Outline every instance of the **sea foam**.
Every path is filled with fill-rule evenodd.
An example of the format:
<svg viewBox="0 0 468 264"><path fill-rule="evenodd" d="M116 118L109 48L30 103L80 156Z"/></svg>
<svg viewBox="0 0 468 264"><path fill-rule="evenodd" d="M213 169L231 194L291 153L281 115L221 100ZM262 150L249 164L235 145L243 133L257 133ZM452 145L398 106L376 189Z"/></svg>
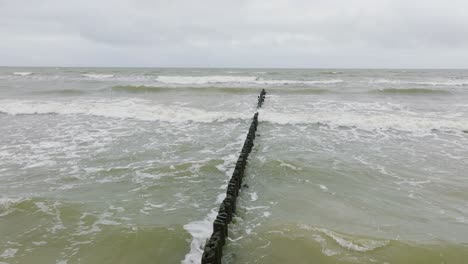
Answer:
<svg viewBox="0 0 468 264"><path fill-rule="evenodd" d="M463 86L468 85L468 80L464 79L451 79L429 80L411 80L391 79L375 79L377 80L372 80L371 83L380 84L389 84L402 85L406 84L413 85L417 85L438 86Z"/></svg>
<svg viewBox="0 0 468 264"><path fill-rule="evenodd" d="M262 121L271 123L284 125L289 124L317 124L327 126L331 128L339 128L341 127L354 128L371 131L380 130L394 130L410 132L429 132L434 130L447 131L461 131L468 130L468 122L465 118L451 115L450 111L445 113L437 112L417 112L406 108L399 104L387 103L372 103L352 102L330 101L323 100L296 107L296 109L284 109L278 108L262 109L259 118Z"/></svg>
<svg viewBox="0 0 468 264"><path fill-rule="evenodd" d="M82 76L87 77L93 79L106 79L114 77L114 75L110 74L94 74L91 73L87 74L82 74Z"/></svg>
<svg viewBox="0 0 468 264"><path fill-rule="evenodd" d="M30 72L13 72L13 75L24 76L32 75L34 73Z"/></svg>
<svg viewBox="0 0 468 264"><path fill-rule="evenodd" d="M259 77L253 76L241 76L221 75L218 76L158 76L156 80L161 83L169 84L182 85L192 85L215 84L234 84L267 85L303 85L326 84L336 84L344 81L340 79L312 80L278 80L264 79Z"/></svg>
<svg viewBox="0 0 468 264"><path fill-rule="evenodd" d="M367 114L355 113L345 113L318 111L311 113L295 113L294 115L278 112L265 112L262 113L260 120L261 121L284 125L289 124L316 124L325 125L334 128L344 127L361 129L370 131L379 130L395 130L411 132L426 132L434 130L447 131L463 131L468 130L468 121L464 120L450 120L442 118L435 118L428 115L420 115L422 116L389 113L385 114L381 113L371 113Z"/></svg>
<svg viewBox="0 0 468 264"><path fill-rule="evenodd" d="M202 109L182 106L154 104L149 101L138 99L118 99L114 100L106 99L98 100L83 100L61 101L31 100L0 100L0 112L13 115L30 114L88 115L112 118L135 119L146 121L185 122L189 121L202 123L219 122L223 122L232 119L247 119L249 116L241 112L211 111Z"/></svg>
<svg viewBox="0 0 468 264"><path fill-rule="evenodd" d="M344 81L340 79L331 79L329 80L256 80L255 82L256 84L273 85L302 85L300 84L305 85L324 84L334 84L341 83Z"/></svg>
<svg viewBox="0 0 468 264"><path fill-rule="evenodd" d="M231 83L254 82L256 79L256 77L248 76L231 76L227 75L225 76L158 76L156 80L159 82L169 84L198 84L219 83Z"/></svg>
<svg viewBox="0 0 468 264"><path fill-rule="evenodd" d="M188 231L192 236L192 240L190 246L190 252L186 255L184 259L181 263L184 264L197 264L201 263L201 259L203 252L203 248L207 239L210 237L213 230L212 224L217 215L217 212L214 208L203 220L199 221L194 221L184 225L184 229Z"/></svg>
<svg viewBox="0 0 468 264"><path fill-rule="evenodd" d="M10 209L10 207L14 206L20 202L24 201L24 199L22 198L16 198L4 197L0 197L0 210L5 210Z"/></svg>

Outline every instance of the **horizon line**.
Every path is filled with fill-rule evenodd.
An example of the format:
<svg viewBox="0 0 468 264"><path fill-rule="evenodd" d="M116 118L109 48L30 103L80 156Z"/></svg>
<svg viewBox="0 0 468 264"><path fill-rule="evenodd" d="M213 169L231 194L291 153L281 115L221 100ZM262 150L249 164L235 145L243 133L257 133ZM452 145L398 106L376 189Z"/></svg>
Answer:
<svg viewBox="0 0 468 264"><path fill-rule="evenodd" d="M282 69L289 70L287 69L295 70L293 69L302 70L326 70L330 69L345 70L468 70L468 66L467 68L422 68L410 67L406 68L386 67L198 67L176 66L12 66L0 65L0 68L129 68L142 69L146 68L173 69Z"/></svg>

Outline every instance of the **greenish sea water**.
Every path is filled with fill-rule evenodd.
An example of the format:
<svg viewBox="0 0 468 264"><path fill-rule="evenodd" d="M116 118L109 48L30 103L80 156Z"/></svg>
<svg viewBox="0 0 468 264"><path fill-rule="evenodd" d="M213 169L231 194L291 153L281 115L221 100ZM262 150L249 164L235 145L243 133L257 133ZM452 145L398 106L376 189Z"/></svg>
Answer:
<svg viewBox="0 0 468 264"><path fill-rule="evenodd" d="M239 197L237 217L230 226L228 243L224 248L224 263L466 263L468 258L468 126L468 70L338 70L258 69L153 69L97 68L0 68L0 218L0 263L68 264L77 263L199 263L204 242L211 234L211 225L224 194L256 106L258 92L265 87L268 96L259 114L258 136L247 167L244 186Z"/></svg>

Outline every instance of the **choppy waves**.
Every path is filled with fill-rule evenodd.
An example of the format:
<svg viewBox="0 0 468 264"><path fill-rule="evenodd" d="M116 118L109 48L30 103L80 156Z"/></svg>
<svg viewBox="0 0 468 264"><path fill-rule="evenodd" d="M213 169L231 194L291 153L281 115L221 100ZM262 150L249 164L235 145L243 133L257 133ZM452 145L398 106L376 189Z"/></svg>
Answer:
<svg viewBox="0 0 468 264"><path fill-rule="evenodd" d="M384 130L395 130L409 132L420 132L443 131L463 132L468 130L468 121L443 119L426 116L419 117L414 115L371 113L367 114L351 113L345 113L327 112L321 111L313 113L295 113L294 115L278 112L268 112L266 111L262 113L261 121L277 124L316 124L333 128L355 128L369 131Z"/></svg>
<svg viewBox="0 0 468 264"><path fill-rule="evenodd" d="M51 90L36 92L34 92L34 94L53 95L73 96L79 95L83 95L87 93L86 91L78 89L63 89L59 90Z"/></svg>
<svg viewBox="0 0 468 264"><path fill-rule="evenodd" d="M371 81L371 83L378 84L382 84L403 85L413 85L434 86L464 86L468 85L468 80L464 79L452 79L430 80L411 80L391 79L378 79Z"/></svg>
<svg viewBox="0 0 468 264"><path fill-rule="evenodd" d="M32 75L34 73L30 72L13 72L13 75L24 76Z"/></svg>
<svg viewBox="0 0 468 264"><path fill-rule="evenodd" d="M197 84L218 83L230 83L255 82L257 78L252 76L231 76L228 75L224 76L159 76L155 79L159 82L169 84Z"/></svg>
<svg viewBox="0 0 468 264"><path fill-rule="evenodd" d="M5 239L11 239L11 242L2 244L9 246L0 250L0 259L6 263L27 263L31 261L31 251L43 256L40 263L78 263L84 260L90 263L97 263L102 262L102 257L109 259L115 258L115 249L125 251L125 262L139 262L143 259L163 259L175 263L183 257L188 237L180 225L150 226L137 223L124 216L126 211L120 207L101 208L104 211L88 211L79 203L49 200L42 198L29 198L10 203L7 209L2 208L2 198L0 198L0 214L4 222L9 223L20 222L20 225L11 225L10 230ZM11 231L23 234L20 239L11 238ZM159 250L154 250L154 244L159 246ZM77 252L88 252L85 254L77 254ZM24 232L25 228L29 232Z"/></svg>
<svg viewBox="0 0 468 264"><path fill-rule="evenodd" d="M266 122L283 125L288 124L316 124L333 128L354 128L371 131L380 130L396 130L410 132L428 132L436 130L443 131L468 131L468 120L464 118L445 113L431 112L413 112L399 105L380 103L369 103L326 101L317 101L302 109L292 109L268 108L262 111L260 119ZM57 101L43 100L0 100L0 113L14 115L52 114L67 115L86 115L110 118L133 119L148 121L179 122L198 122L202 123L221 122L236 119L247 119L251 116L246 111L211 111L206 109L175 105L168 105L156 104L144 99L100 99L96 100L82 99L78 100Z"/></svg>
<svg viewBox="0 0 468 264"><path fill-rule="evenodd" d="M237 94L253 93L257 94L259 89L250 87L224 87L220 86L200 87L170 87L158 86L136 85L120 85L118 86L113 86L111 89L116 92L135 93L149 93L172 92L192 92L196 93L201 92L207 93L214 92L218 93ZM275 93L279 93L306 94L315 94L332 93L333 91L328 89L318 88L271 88Z"/></svg>
<svg viewBox="0 0 468 264"><path fill-rule="evenodd" d="M245 84L270 85L302 85L325 84L334 84L344 82L340 79L309 80L278 80L264 79L260 77L254 76L235 76L227 75L221 76L158 76L156 80L161 83L170 84L189 85L212 84L232 83Z"/></svg>
<svg viewBox="0 0 468 264"><path fill-rule="evenodd" d="M383 89L373 90L377 93L388 94L394 94L399 95L397 94L406 95L428 95L432 94L437 95L443 95L452 94L452 92L448 90L436 89L415 88L387 88Z"/></svg>
<svg viewBox="0 0 468 264"><path fill-rule="evenodd" d="M202 70L166 71L162 70L156 71L125 71L116 69L103 71L58 70L32 72L29 68L23 71L11 71L1 75L0 80L46 82L65 81L91 83L108 83L112 89L127 92L139 92L143 90L150 92L157 91L156 87L173 88L255 88L264 87L274 89L292 89L291 93L316 93L317 90L307 88L319 88L324 90L328 93L368 93L390 95L411 95L416 96L433 95L448 95L456 93L464 93L464 89L468 84L468 79L463 75L446 75L440 74L432 76L408 74L408 76L391 75L380 78L372 75L372 71L359 73L362 77L351 71L290 71L262 71L242 70L236 71L216 70ZM138 87L140 89L127 89L131 86ZM232 92L232 90L225 90L225 92ZM241 92L246 90L237 90Z"/></svg>
<svg viewBox="0 0 468 264"><path fill-rule="evenodd" d="M94 74L88 73L90 74L82 74L82 76L93 79L106 79L114 77L116 75L110 74Z"/></svg>
<svg viewBox="0 0 468 264"><path fill-rule="evenodd" d="M180 86L170 87L156 84L154 85L118 85L97 90L70 88L72 89L63 89L39 91L32 92L31 94L40 95L76 96L94 93L95 94L101 93L107 95L110 91L120 93L136 94L157 93L171 93L175 92L194 93L214 93L237 94L254 94L258 93L258 87L245 86L241 87L235 86L212 85L208 86ZM408 88L391 88L373 89L366 91L351 91L347 90L322 87L304 86L305 87L295 86L288 87L282 86L268 86L270 92L277 94L302 94L306 95L335 94L362 94L396 96L447 96L457 94L457 91L446 89Z"/></svg>
<svg viewBox="0 0 468 264"><path fill-rule="evenodd" d="M263 86L267 85L274 86L292 86L335 85L345 82L341 79L336 79L325 76L312 78L302 78L298 79L292 78L265 78L264 74L242 75L204 75L200 76L184 75L164 75L142 74L137 74L97 73L85 73L64 75L52 73L15 72L12 75L0 76L4 79L10 79L27 78L36 81L51 81L55 80L74 81L118 82L131 85L146 85L150 86L161 85L179 86L183 87L188 86L206 86L219 85L234 86L238 85L245 86Z"/></svg>
<svg viewBox="0 0 468 264"><path fill-rule="evenodd" d="M298 228L305 230L318 232L327 236L335 241L339 245L343 248L354 251L361 252L371 251L385 246L389 244L389 240L377 240L360 238L356 238L348 235L340 234L336 232L323 228L319 228L310 226L309 225L301 224ZM322 239L316 235L315 237L317 241L323 244L325 240ZM325 254L331 252L329 251L324 251Z"/></svg>
<svg viewBox="0 0 468 264"><path fill-rule="evenodd" d="M371 131L382 130L395 130L409 132L449 131L460 132L468 130L468 120L461 117L455 116L451 113L429 112L414 112L400 105L388 103L370 103L325 101L313 102L308 106L302 109L294 109L290 111L286 109L274 109L274 108L262 110L260 117L262 121L278 124L316 124L333 128L354 128Z"/></svg>
<svg viewBox="0 0 468 264"><path fill-rule="evenodd" d="M172 92L211 92L232 93L236 93L240 94L247 93L255 93L259 92L255 89L242 88L230 87L169 87L157 86L137 85L139 86L131 85L125 85L121 86L114 86L110 89L117 92L134 93L149 93Z"/></svg>
<svg viewBox="0 0 468 264"><path fill-rule="evenodd" d="M134 119L146 121L185 122L199 122L203 123L218 122L223 122L232 119L245 119L251 116L240 112L212 111L196 108L173 105L167 105L155 104L145 100L137 99L117 99L113 100L107 99L100 100L83 100L61 101L33 100L4 100L0 101L0 112L6 114L15 115L48 114L75 115L86 115L113 118Z"/></svg>
<svg viewBox="0 0 468 264"><path fill-rule="evenodd" d="M409 259L410 263L437 263L453 261L457 264L457 259L463 259L466 255L464 246L442 242L435 244L427 244L404 241L398 238L386 239L370 238L341 233L327 229L303 224L296 225L284 225L263 227L263 230L259 231L240 242L235 241L230 243L239 244L234 251L235 256L232 262L244 263L250 261L262 263L281 263L286 259L294 263L406 263ZM287 255L283 252L287 247ZM268 228L268 231L263 231Z"/></svg>
<svg viewBox="0 0 468 264"><path fill-rule="evenodd" d="M372 89L365 92L356 92L344 90L339 90L311 87L287 87L278 86L274 87L269 87L271 91L277 94L354 94L366 94L399 95L417 96L432 95L450 95L455 94L455 91L442 89L412 88L394 88ZM131 93L149 93L172 92L207 92L230 93L236 93L240 94L247 93L258 93L257 87L236 87L216 86L202 87L198 86L169 87L161 86L139 85L118 85L111 88L113 91Z"/></svg>

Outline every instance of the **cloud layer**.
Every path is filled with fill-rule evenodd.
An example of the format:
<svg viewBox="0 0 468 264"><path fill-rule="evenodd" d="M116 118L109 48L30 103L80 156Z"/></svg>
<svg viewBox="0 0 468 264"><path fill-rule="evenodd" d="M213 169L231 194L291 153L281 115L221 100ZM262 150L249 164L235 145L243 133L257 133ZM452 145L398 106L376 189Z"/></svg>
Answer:
<svg viewBox="0 0 468 264"><path fill-rule="evenodd" d="M34 1L18 0L12 1L0 0L0 65L12 66L150 66L191 67L322 67L337 68L341 67L416 68L468 68L468 2L456 0L447 1L360 0L242 0L235 1L219 0L131 0L71 1L48 0Z"/></svg>

